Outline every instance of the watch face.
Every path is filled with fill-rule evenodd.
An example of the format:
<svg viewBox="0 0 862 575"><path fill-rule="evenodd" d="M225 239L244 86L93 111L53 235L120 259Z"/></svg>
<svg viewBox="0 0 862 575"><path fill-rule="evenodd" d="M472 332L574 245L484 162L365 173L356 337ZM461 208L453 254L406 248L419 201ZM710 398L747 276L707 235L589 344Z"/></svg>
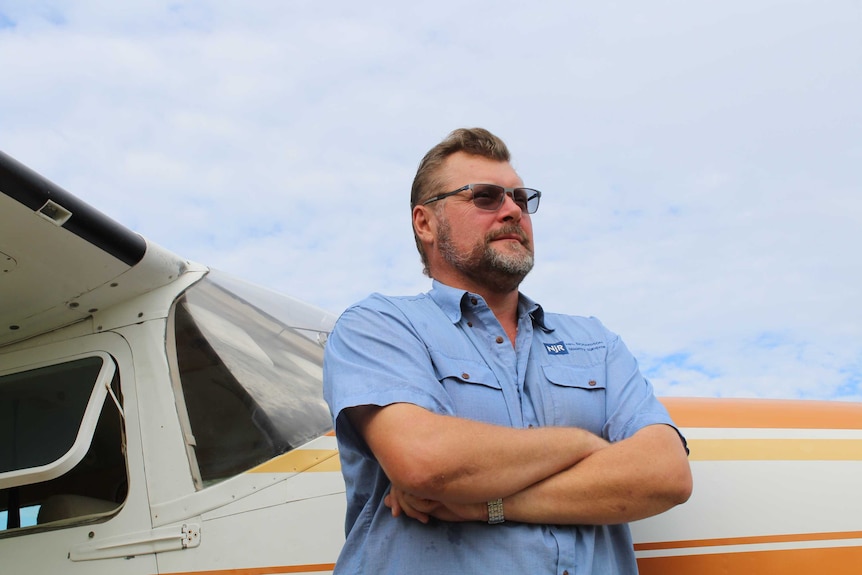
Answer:
<svg viewBox="0 0 862 575"><path fill-rule="evenodd" d="M488 502L488 524L497 524L505 522L502 499L498 499Z"/></svg>

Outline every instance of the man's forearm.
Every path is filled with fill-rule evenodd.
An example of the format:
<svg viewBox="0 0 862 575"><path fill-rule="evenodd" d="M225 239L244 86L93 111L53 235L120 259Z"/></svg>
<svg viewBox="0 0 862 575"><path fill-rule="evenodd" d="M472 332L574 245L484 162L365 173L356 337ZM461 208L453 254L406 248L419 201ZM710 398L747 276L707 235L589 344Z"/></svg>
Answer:
<svg viewBox="0 0 862 575"><path fill-rule="evenodd" d="M567 470L535 484L504 500L506 520L547 524L614 524L636 520L660 513L687 500L692 489L691 476L686 455L676 430L669 426L655 425L643 429L632 437L595 452Z"/></svg>
<svg viewBox="0 0 862 575"><path fill-rule="evenodd" d="M460 504L481 502L511 495L566 469L607 444L604 440L583 430L574 428L554 428L516 429L491 425L464 419L434 414L411 404L396 404L381 408L375 407L359 408L351 414L351 420L363 436L393 484L400 489L417 497Z"/></svg>

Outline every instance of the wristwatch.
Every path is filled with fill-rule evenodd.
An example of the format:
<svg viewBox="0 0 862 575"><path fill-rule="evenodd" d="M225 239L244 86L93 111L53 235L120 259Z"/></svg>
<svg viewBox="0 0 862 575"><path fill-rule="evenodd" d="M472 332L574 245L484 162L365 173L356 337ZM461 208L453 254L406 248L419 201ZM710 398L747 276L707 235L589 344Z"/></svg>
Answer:
<svg viewBox="0 0 862 575"><path fill-rule="evenodd" d="M503 502L501 498L487 502L488 512L488 524L499 524L504 522L505 518L503 508Z"/></svg>

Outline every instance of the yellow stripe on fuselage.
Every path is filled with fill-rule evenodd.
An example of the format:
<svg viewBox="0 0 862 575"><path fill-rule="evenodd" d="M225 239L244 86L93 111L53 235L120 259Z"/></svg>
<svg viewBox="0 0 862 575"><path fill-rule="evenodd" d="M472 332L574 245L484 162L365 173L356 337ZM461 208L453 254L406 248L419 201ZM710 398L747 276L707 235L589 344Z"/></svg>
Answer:
<svg viewBox="0 0 862 575"><path fill-rule="evenodd" d="M862 439L801 439L689 439L690 460L697 461L862 461Z"/></svg>
<svg viewBox="0 0 862 575"><path fill-rule="evenodd" d="M327 449L298 449L285 453L250 470L249 473L284 473L313 472L337 472L341 469L337 450Z"/></svg>
<svg viewBox="0 0 862 575"><path fill-rule="evenodd" d="M858 438L862 428L862 404L818 401L750 400L703 398L661 398L676 423L686 435L691 432L688 441L691 461L862 461L862 438ZM253 468L250 473L339 472L341 467L336 449L300 449L293 450ZM739 431L747 435L750 430L772 429L784 434L781 430L810 430L821 437L739 437ZM835 437L835 430L845 430L856 437ZM724 430L737 437L719 437ZM703 438L703 430L712 430L709 436ZM833 430L826 433L831 437L823 437L822 430Z"/></svg>
<svg viewBox="0 0 862 575"><path fill-rule="evenodd" d="M691 452L689 457L690 461L862 461L862 439L800 439L689 439L688 444ZM248 471L251 473L339 472L341 468L337 450L325 449L297 449L284 454Z"/></svg>

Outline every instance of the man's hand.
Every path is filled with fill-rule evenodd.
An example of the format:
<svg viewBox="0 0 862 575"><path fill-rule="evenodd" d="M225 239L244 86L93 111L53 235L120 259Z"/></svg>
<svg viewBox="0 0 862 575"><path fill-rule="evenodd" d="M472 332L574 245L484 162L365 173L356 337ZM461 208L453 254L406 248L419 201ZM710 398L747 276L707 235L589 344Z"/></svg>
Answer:
<svg viewBox="0 0 862 575"><path fill-rule="evenodd" d="M452 522L487 521L487 505L482 503L470 504L448 504L430 499L420 498L404 492L393 486L388 494L384 499L384 503L391 509L393 517L397 517L402 514L426 524L433 518L444 521Z"/></svg>

